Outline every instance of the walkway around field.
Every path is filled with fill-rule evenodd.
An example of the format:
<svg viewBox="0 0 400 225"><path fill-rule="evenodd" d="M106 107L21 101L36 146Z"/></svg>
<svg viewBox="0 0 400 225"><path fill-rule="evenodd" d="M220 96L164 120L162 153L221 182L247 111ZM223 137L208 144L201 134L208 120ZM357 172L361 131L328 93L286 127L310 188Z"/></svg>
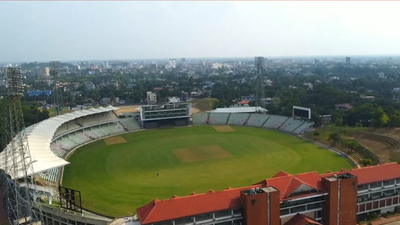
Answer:
<svg viewBox="0 0 400 225"><path fill-rule="evenodd" d="M380 220L376 221L374 221L373 220L372 225L384 225L382 224L389 225L400 225L400 215L398 216L391 217L389 218L381 217Z"/></svg>

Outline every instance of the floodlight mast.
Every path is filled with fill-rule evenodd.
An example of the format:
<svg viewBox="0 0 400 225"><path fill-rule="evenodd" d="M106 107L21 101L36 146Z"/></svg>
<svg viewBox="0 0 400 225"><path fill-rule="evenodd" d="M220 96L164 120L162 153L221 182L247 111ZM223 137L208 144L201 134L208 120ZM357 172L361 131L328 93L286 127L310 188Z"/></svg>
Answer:
<svg viewBox="0 0 400 225"><path fill-rule="evenodd" d="M53 103L55 107L56 113L58 115L60 114L62 109L61 104L62 106L61 94L59 93L58 86L58 81L60 66L60 62L58 61L54 61L50 62L50 64L51 68L50 69L50 74L53 80L54 84L54 101Z"/></svg>
<svg viewBox="0 0 400 225"><path fill-rule="evenodd" d="M4 150L5 158L5 162L1 162L4 166L4 172L8 175L5 198L4 204L6 213L10 224L41 224L42 216L38 207L35 203L35 198L36 194L34 182L34 174L33 165L34 161L31 156L25 129L24 119L20 100L24 92L23 77L20 68L14 67L9 67L4 70L3 78L5 82L4 107L3 109L5 125L3 131L5 135L6 146ZM20 185L21 182L25 185Z"/></svg>

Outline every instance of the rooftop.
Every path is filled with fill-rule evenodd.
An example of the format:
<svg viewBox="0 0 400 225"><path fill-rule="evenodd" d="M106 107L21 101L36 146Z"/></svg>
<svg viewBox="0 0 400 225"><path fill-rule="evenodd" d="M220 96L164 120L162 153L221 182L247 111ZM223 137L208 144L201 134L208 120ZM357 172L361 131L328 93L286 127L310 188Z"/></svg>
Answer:
<svg viewBox="0 0 400 225"><path fill-rule="evenodd" d="M210 191L204 194L194 194L183 197L174 196L169 199L160 201L156 199L144 206L137 209L138 215L142 224L149 224L159 222L219 211L238 208L242 208L242 203L240 200L240 192L251 190L252 188L266 192L277 190L280 192L280 201L289 200L307 196L312 196L318 193L324 193L326 191L322 183L322 178L340 178L345 179L349 177L357 176L359 185L400 178L400 165L396 163L385 164L349 170L341 170L337 172L328 172L324 174L319 174L316 172L310 172L294 175L281 171L276 174L272 178L263 180L251 186L239 188L228 188L222 191ZM309 222L308 218L300 215L301 217L297 216L297 220L292 222L288 221L285 225L295 225L312 224L319 225L316 221Z"/></svg>

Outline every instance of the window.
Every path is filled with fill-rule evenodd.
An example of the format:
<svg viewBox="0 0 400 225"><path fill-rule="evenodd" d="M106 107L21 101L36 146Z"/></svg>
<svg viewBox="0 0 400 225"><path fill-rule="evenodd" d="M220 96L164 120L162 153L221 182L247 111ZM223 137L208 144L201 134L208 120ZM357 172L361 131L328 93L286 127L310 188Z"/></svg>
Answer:
<svg viewBox="0 0 400 225"><path fill-rule="evenodd" d="M315 218L322 218L322 211L316 211L315 214Z"/></svg>
<svg viewBox="0 0 400 225"><path fill-rule="evenodd" d="M307 205L307 210L310 210L318 208L322 208L322 203L313 203L315 204L311 204Z"/></svg>
<svg viewBox="0 0 400 225"><path fill-rule="evenodd" d="M280 212L281 217L282 215L286 215L289 214L289 209L281 209Z"/></svg>
<svg viewBox="0 0 400 225"><path fill-rule="evenodd" d="M395 180L387 180L389 181L384 181L383 184L385 186L394 185L395 184Z"/></svg>
<svg viewBox="0 0 400 225"><path fill-rule="evenodd" d="M290 208L290 212L291 214L294 213L305 211L306 211L306 206L300 206L298 207Z"/></svg>

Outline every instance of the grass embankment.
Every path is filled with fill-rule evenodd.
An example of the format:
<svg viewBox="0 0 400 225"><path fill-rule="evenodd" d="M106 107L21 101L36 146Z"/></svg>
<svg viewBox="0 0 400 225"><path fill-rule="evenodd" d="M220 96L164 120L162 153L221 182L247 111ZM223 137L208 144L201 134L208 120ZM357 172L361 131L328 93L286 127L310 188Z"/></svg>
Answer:
<svg viewBox="0 0 400 225"><path fill-rule="evenodd" d="M69 159L71 164L65 167L63 186L82 191L83 207L102 214L112 216L123 216L135 214L135 210L155 198L162 199L167 199L175 195L188 195L193 192L200 193L206 192L210 189L221 190L227 187L237 187L246 186L270 177L282 169L293 174L311 171L326 172L327 170L336 171L342 168L348 169L352 167L352 163L345 158L297 138L275 131L246 127L233 127L235 132L218 132L211 126L178 128L169 130L150 130L121 135L127 142L114 145L108 145L102 140L84 146L76 151ZM199 147L218 146L229 153L230 157L217 158L203 157L207 159L193 162L181 162L173 151L179 149L187 149L191 151Z"/></svg>
<svg viewBox="0 0 400 225"><path fill-rule="evenodd" d="M309 138L321 143L332 146L346 153L355 160L361 162L362 159L371 159L374 165L380 162L379 157L372 151L358 141L357 137L368 130L368 128L362 127L341 127L333 125L326 125L325 127L317 129L316 132L312 132L307 135ZM329 140L330 134L340 133L340 142L333 144L333 140ZM317 131L318 135L314 135ZM349 146L353 146L353 149L349 147Z"/></svg>
<svg viewBox="0 0 400 225"><path fill-rule="evenodd" d="M201 111L199 112L205 112L213 109L214 104L219 101L217 100L219 99L211 98L206 98L202 99L198 99L194 100L193 99L192 106L193 107L197 109Z"/></svg>

